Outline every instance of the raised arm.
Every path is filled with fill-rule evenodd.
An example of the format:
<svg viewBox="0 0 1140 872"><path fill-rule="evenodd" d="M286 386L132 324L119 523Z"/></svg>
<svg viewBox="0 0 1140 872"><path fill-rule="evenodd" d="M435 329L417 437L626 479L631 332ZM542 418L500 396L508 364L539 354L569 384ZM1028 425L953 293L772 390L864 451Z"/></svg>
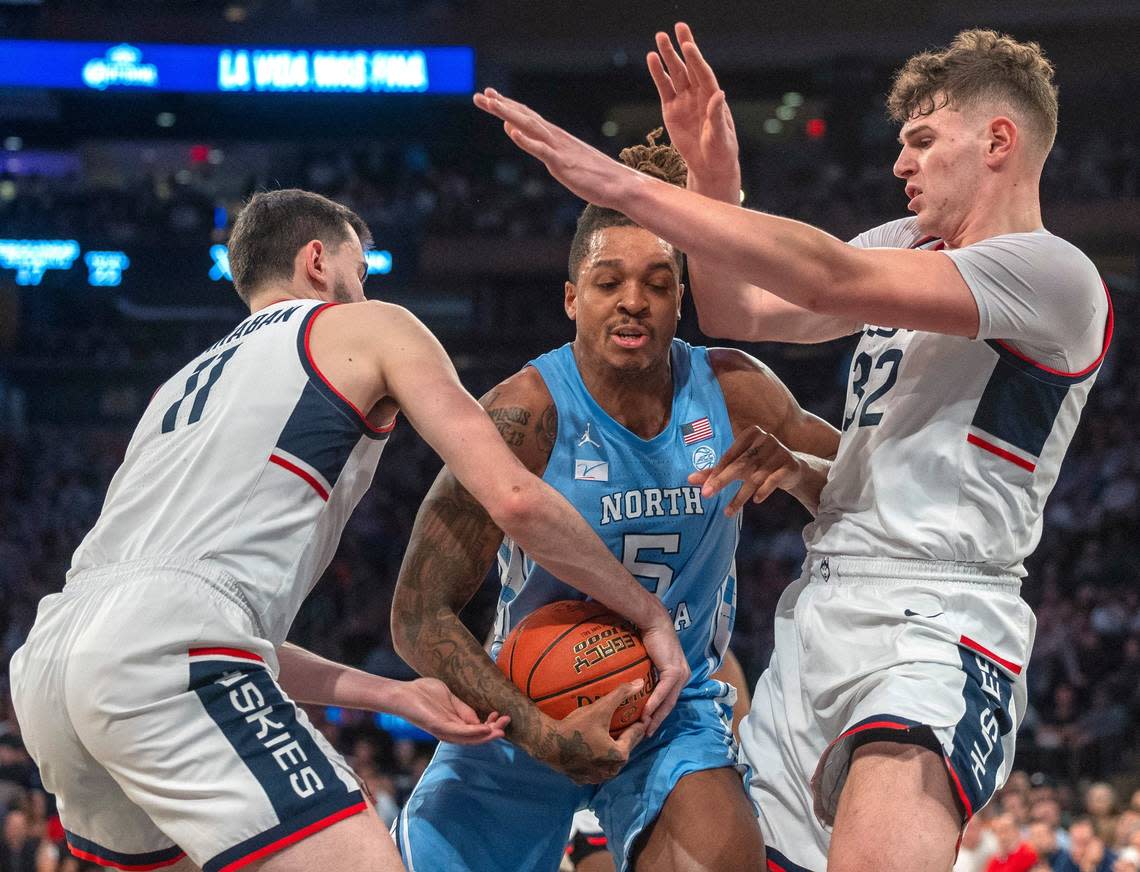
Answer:
<svg viewBox="0 0 1140 872"><path fill-rule="evenodd" d="M679 52L666 32L656 34L657 51L648 53L647 64L660 98L662 115L673 146L680 152L688 167L687 189L723 203L738 205L742 194L739 149L732 115L714 72L701 53L687 24L675 25ZM719 258L710 259L690 253L688 260L690 283L702 331L707 335L741 340L809 343L825 341L855 332L863 325L850 319L817 314L785 301L721 268Z"/></svg>
<svg viewBox="0 0 1140 872"><path fill-rule="evenodd" d="M618 163L549 122L525 106L489 89L475 96L476 106L504 121L506 131L517 145L543 162L556 179L588 202L619 211L696 259L719 262L722 270L814 314L845 319L848 323L870 324L973 337L979 330L979 312L972 294L949 256L934 251L857 248L804 223L748 210L669 185Z"/></svg>

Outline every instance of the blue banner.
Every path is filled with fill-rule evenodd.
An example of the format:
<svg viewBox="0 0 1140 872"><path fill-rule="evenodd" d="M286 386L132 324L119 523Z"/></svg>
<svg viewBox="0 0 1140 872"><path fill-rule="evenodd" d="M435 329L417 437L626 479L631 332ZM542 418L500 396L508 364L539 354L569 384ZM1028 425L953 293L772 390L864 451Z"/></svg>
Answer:
<svg viewBox="0 0 1140 872"><path fill-rule="evenodd" d="M198 46L165 44L60 42L0 39L0 86L130 92L270 93L406 93L468 94L474 89L474 51L470 46L377 48L337 47Z"/></svg>

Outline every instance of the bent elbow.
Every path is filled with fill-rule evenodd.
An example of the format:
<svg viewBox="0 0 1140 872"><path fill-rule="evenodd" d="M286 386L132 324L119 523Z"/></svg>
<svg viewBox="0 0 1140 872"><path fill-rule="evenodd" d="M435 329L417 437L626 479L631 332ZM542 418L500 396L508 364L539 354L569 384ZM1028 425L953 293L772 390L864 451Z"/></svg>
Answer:
<svg viewBox="0 0 1140 872"><path fill-rule="evenodd" d="M499 527L512 538L517 540L520 534L526 527L528 521L533 519L540 508L540 498L535 487L524 481L507 487L502 494L496 497L494 506L488 506L488 512Z"/></svg>

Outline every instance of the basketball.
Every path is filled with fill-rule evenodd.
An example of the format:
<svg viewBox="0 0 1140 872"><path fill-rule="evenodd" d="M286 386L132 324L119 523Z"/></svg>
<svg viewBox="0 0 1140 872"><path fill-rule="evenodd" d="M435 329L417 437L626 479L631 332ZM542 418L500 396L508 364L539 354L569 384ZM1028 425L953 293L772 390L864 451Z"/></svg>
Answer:
<svg viewBox="0 0 1140 872"><path fill-rule="evenodd" d="M624 682L642 679L646 682L641 690L620 703L614 713L610 726L611 735L616 735L637 721L656 683L654 669L636 627L598 602L567 600L549 604L526 617L507 637L497 660L500 670L550 717L560 720L583 706L591 704Z"/></svg>

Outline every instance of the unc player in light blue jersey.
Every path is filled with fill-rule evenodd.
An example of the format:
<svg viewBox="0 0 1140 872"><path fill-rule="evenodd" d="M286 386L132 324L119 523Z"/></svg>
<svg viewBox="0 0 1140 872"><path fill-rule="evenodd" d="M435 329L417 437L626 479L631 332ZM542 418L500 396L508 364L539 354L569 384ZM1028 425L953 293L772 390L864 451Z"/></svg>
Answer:
<svg viewBox="0 0 1140 872"><path fill-rule="evenodd" d="M441 678L477 710L509 713L508 737L475 750L442 743L393 828L404 859L411 870L556 870L574 812L588 806L597 813L619 870L736 870L761 868L763 848L755 815L742 784L731 727L732 690L711 676L725 655L734 619L737 579L733 560L739 532L738 508L753 494L761 498L778 484L810 504L822 481L820 470L839 442L835 429L802 410L770 370L741 351L690 346L674 337L683 294L681 252L616 212L589 206L582 215L571 250L564 306L576 329L574 341L539 357L485 396L482 403L520 461L567 497L620 560L670 611L693 674L675 709L654 734L609 736L610 714L628 685L556 722L539 712L502 674L457 616L498 556L502 588L490 653L493 657L507 632L532 610L552 601L582 597L503 532L445 468L421 507L396 589L392 619L396 648L420 673ZM768 479L709 499L690 477L730 455L736 434L759 430L781 460ZM629 165L681 184L686 170L674 149L651 144L622 152ZM794 457L783 445L813 456Z"/></svg>

